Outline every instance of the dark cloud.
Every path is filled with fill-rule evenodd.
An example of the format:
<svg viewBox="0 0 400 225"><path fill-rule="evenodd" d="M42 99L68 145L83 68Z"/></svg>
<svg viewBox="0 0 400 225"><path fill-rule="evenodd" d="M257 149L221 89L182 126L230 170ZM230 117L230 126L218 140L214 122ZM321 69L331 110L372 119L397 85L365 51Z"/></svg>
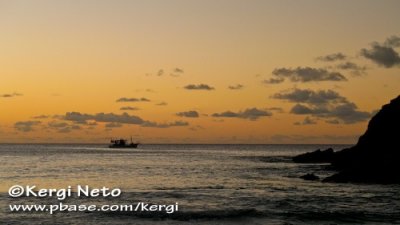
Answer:
<svg viewBox="0 0 400 225"><path fill-rule="evenodd" d="M290 112L294 114L300 114L298 115L305 114L309 114L313 113L313 110L306 106L301 104L297 104L294 106L293 107Z"/></svg>
<svg viewBox="0 0 400 225"><path fill-rule="evenodd" d="M389 36L391 37L387 38L384 44L385 46L394 47L392 48L400 47L400 37L396 36L392 35L394 36Z"/></svg>
<svg viewBox="0 0 400 225"><path fill-rule="evenodd" d="M228 86L228 89L233 90L239 90L243 88L244 86L240 84L236 84L238 85L234 85Z"/></svg>
<svg viewBox="0 0 400 225"><path fill-rule="evenodd" d="M361 55L366 58L381 66L388 68L390 68L396 65L400 65L400 58L398 53L390 46L385 46L381 45L378 43L373 43L370 49L365 49L365 48L361 50Z"/></svg>
<svg viewBox="0 0 400 225"><path fill-rule="evenodd" d="M143 98L129 98L123 97L118 99L117 98L116 102L150 102L150 100L146 98L142 97Z"/></svg>
<svg viewBox="0 0 400 225"><path fill-rule="evenodd" d="M126 107L121 107L120 110L125 111L130 111L139 110L139 108L137 107L124 106Z"/></svg>
<svg viewBox="0 0 400 225"><path fill-rule="evenodd" d="M190 85L186 85L184 88L188 90L206 90L211 91L209 90L214 90L215 88L210 86L206 84L197 84L199 85L192 84L188 84Z"/></svg>
<svg viewBox="0 0 400 225"><path fill-rule="evenodd" d="M42 122L38 121L19 121L14 124L14 128L19 131L25 132L29 132L34 130L34 127L40 124Z"/></svg>
<svg viewBox="0 0 400 225"><path fill-rule="evenodd" d="M295 89L274 94L272 97L277 99L281 99L286 100L291 102L302 103L316 104L339 103L346 103L347 99L339 94L339 93L332 90L323 90L315 91L308 89L299 89L295 88Z"/></svg>
<svg viewBox="0 0 400 225"><path fill-rule="evenodd" d="M364 66L360 66L352 62L346 62L339 64L335 67L342 70L350 70L352 74L357 76L361 75L365 75L366 73L367 68Z"/></svg>
<svg viewBox="0 0 400 225"><path fill-rule="evenodd" d="M0 95L0 97L6 98L10 98L20 96L22 96L22 94L18 93L14 93L16 92L9 94L4 94Z"/></svg>
<svg viewBox="0 0 400 225"><path fill-rule="evenodd" d="M180 112L176 113L177 116L184 117L195 118L199 117L199 113L196 111L186 111L184 112Z"/></svg>
<svg viewBox="0 0 400 225"><path fill-rule="evenodd" d="M175 127L184 126L188 126L189 124L188 122L182 121L177 121L169 123L160 123L149 121L145 121L142 125L142 127L163 128Z"/></svg>
<svg viewBox="0 0 400 225"><path fill-rule="evenodd" d="M345 54L338 52L340 53L335 53L323 56L320 56L316 58L316 60L321 61L327 62L331 62L341 60L343 60L347 58Z"/></svg>
<svg viewBox="0 0 400 225"><path fill-rule="evenodd" d="M342 123L349 124L365 121L369 119L372 115L371 113L363 111L359 111L356 104L352 103L335 91L329 90L321 90L315 91L307 89L292 89L292 90L279 93L272 96L273 98L286 100L290 102L297 103L292 108L290 112L293 114L302 115L308 115L319 118L323 118L328 123L336 120Z"/></svg>
<svg viewBox="0 0 400 225"><path fill-rule="evenodd" d="M271 116L272 114L272 113L266 110L260 110L256 108L248 108L248 109L238 112L227 111L220 113L215 113L211 115L214 117L222 117L235 118L239 118L253 120L253 121L258 119L261 117Z"/></svg>
<svg viewBox="0 0 400 225"><path fill-rule="evenodd" d="M301 82L324 81L345 81L347 80L345 76L338 72L331 72L325 69L320 68L302 67L298 67L293 69L291 68L279 68L275 69L272 73L277 77L281 79L286 79L286 78L293 82ZM271 80L268 81L271 82Z"/></svg>
<svg viewBox="0 0 400 225"><path fill-rule="evenodd" d="M372 114L368 112L358 111L358 107L353 103L345 103L347 104L342 104L335 107L333 109L330 113L325 116L331 117L335 117L341 119L344 123L349 124L368 120L372 115Z"/></svg>

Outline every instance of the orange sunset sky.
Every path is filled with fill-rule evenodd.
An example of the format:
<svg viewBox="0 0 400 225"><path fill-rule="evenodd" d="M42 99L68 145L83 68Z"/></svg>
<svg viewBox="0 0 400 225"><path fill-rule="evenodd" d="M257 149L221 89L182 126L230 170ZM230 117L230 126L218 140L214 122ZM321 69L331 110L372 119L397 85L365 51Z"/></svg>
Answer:
<svg viewBox="0 0 400 225"><path fill-rule="evenodd" d="M204 1L179 0L119 1L43 1L18 1L0 1L0 142L74 142L107 143L111 137L130 137L144 143L354 143L366 128L368 120L381 106L400 94L400 1L327 1L257 1L222 0Z"/></svg>

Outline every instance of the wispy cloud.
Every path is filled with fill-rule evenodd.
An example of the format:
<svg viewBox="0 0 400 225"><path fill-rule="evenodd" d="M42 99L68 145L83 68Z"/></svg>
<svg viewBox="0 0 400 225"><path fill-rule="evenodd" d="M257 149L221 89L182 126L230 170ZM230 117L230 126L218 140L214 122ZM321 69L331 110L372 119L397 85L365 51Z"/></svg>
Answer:
<svg viewBox="0 0 400 225"><path fill-rule="evenodd" d="M239 90L244 88L244 86L240 84L236 84L238 85L234 85L228 86L228 89L233 90Z"/></svg>
<svg viewBox="0 0 400 225"><path fill-rule="evenodd" d="M163 101L154 105L159 106L164 106L168 105L168 103Z"/></svg>
<svg viewBox="0 0 400 225"><path fill-rule="evenodd" d="M315 120L314 120L309 117L305 117L303 121L301 122L295 122L294 125L310 125L317 124Z"/></svg>
<svg viewBox="0 0 400 225"><path fill-rule="evenodd" d="M93 122L93 121L98 122L108 123L108 126L106 123L106 128L111 128L119 126L124 124L137 125L144 127L160 128L164 128L184 126L188 126L190 123L183 121L177 121L164 123L160 123L152 121L144 120L138 116L130 115L127 113L120 114L108 113L103 113L89 114L77 112L67 112L63 118L64 120L71 121L79 123L87 123L88 121Z"/></svg>
<svg viewBox="0 0 400 225"><path fill-rule="evenodd" d="M34 130L34 127L40 124L42 122L38 121L19 121L14 124L14 128L19 131L25 132L29 132Z"/></svg>
<svg viewBox="0 0 400 225"><path fill-rule="evenodd" d="M215 88L206 84L188 84L190 85L186 85L184 88L188 90L205 90L210 91L215 89Z"/></svg>
<svg viewBox="0 0 400 225"><path fill-rule="evenodd" d="M124 106L126 107L121 107L120 110L123 111L130 111L139 110L139 108L138 107Z"/></svg>
<svg viewBox="0 0 400 225"><path fill-rule="evenodd" d="M10 98L20 96L22 96L22 94L14 92L15 93L5 94L1 94L0 97L6 98Z"/></svg>
<svg viewBox="0 0 400 225"><path fill-rule="evenodd" d="M176 127L185 126L189 126L189 123L184 121L176 121L168 123L160 123L149 121L145 121L142 125L142 127L163 128Z"/></svg>
<svg viewBox="0 0 400 225"><path fill-rule="evenodd" d="M141 124L145 121L144 120L137 116L131 115L124 113L120 115L112 113L107 113L87 114L83 114L79 112L67 112L65 116L64 117L65 120L72 121L76 121L78 122L92 120L98 122L106 122L110 123L114 122L116 123L137 124Z"/></svg>
<svg viewBox="0 0 400 225"><path fill-rule="evenodd" d="M262 117L272 116L272 113L266 110L262 110L255 108L249 108L242 111L236 112L228 111L217 113L212 114L213 117L218 117L237 118L248 119L253 121L258 119Z"/></svg>
<svg viewBox="0 0 400 225"><path fill-rule="evenodd" d="M316 60L319 61L330 62L344 60L348 57L344 54L339 52L337 53L335 53L327 55L317 57Z"/></svg>
<svg viewBox="0 0 400 225"><path fill-rule="evenodd" d="M336 66L337 69L346 70L350 70L351 74L356 76L365 75L367 70L367 67L365 66L360 66L355 63L347 61L348 62L341 63L337 65Z"/></svg>
<svg viewBox="0 0 400 225"><path fill-rule="evenodd" d="M199 113L196 111L183 111L185 112L180 112L176 113L177 116L184 117L195 118L199 117Z"/></svg>
<svg viewBox="0 0 400 225"><path fill-rule="evenodd" d="M263 82L272 83L280 83L284 81L284 79L288 79L292 82L301 82L305 83L308 82L331 81L345 81L347 80L345 76L338 72L332 72L325 69L320 68L302 67L298 67L293 69L291 68L279 68L275 69L272 73L276 78L271 79Z"/></svg>
<svg viewBox="0 0 400 225"><path fill-rule="evenodd" d="M122 97L118 99L117 98L116 102L150 102L150 100L146 98L142 97L143 98L132 98Z"/></svg>

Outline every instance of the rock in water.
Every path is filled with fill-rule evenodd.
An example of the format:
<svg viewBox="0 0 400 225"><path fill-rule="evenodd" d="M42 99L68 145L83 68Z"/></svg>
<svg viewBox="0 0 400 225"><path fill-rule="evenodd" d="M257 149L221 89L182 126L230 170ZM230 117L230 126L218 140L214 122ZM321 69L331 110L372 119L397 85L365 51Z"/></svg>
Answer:
<svg viewBox="0 0 400 225"><path fill-rule="evenodd" d="M331 148L330 148L323 151L322 151L319 149L313 152L302 154L294 157L293 160L294 162L301 163L331 163L334 157L334 150Z"/></svg>
<svg viewBox="0 0 400 225"><path fill-rule="evenodd" d="M340 171L340 172L323 180L329 182L351 182L374 183L400 183L400 98L400 96L391 101L389 104L383 106L381 110L370 120L367 131L360 137L357 144L351 148L345 149L334 154L332 161L332 166Z"/></svg>

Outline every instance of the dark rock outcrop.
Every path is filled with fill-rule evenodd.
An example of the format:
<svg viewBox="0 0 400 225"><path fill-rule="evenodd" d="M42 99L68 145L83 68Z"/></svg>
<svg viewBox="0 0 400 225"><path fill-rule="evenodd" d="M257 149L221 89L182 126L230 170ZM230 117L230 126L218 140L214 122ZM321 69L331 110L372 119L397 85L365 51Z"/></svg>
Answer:
<svg viewBox="0 0 400 225"><path fill-rule="evenodd" d="M385 184L392 183L400 183L400 96L391 101L389 104L383 106L381 110L370 120L367 130L359 139L356 145L350 148L335 152L329 160L324 159L324 161L330 161L333 168L339 171L338 173L325 179L326 182L348 182L371 183L381 183Z"/></svg>
<svg viewBox="0 0 400 225"><path fill-rule="evenodd" d="M322 151L319 149L313 152L302 154L294 157L293 160L294 162L301 163L331 163L333 160L334 154L335 154L333 149L331 148L325 149L327 150Z"/></svg>

